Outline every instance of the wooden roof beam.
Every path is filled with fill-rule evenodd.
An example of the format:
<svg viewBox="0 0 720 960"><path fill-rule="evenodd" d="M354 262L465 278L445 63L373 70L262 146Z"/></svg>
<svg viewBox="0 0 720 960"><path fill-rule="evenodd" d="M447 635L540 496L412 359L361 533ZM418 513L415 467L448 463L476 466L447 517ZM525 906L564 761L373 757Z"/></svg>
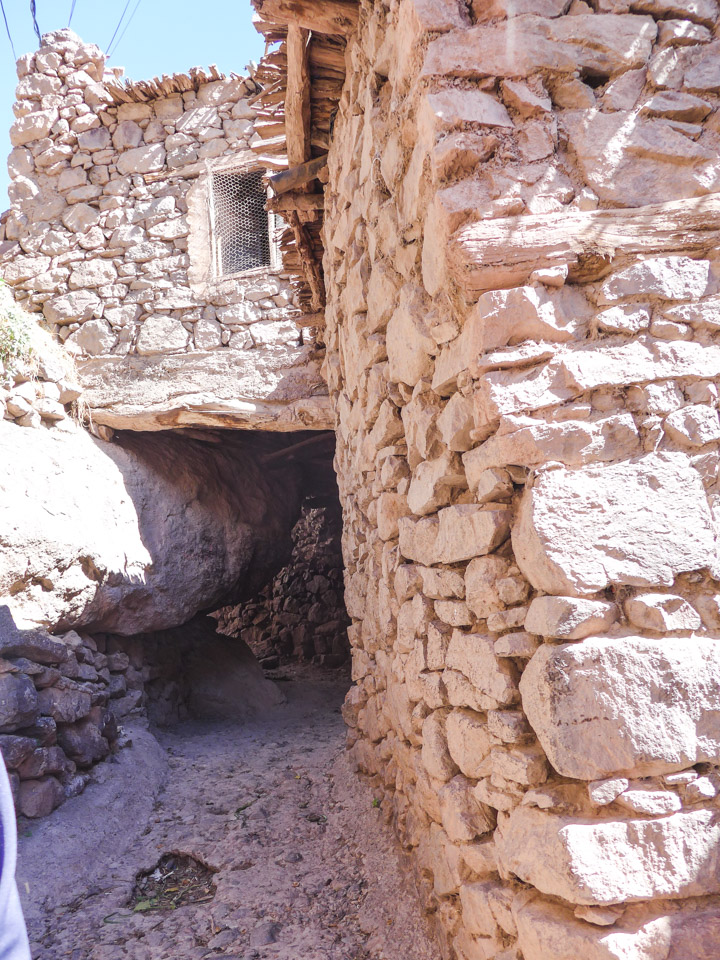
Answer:
<svg viewBox="0 0 720 960"><path fill-rule="evenodd" d="M359 16L358 4L353 0L256 0L255 5L261 18L276 23L294 24L304 29L324 34L347 36L353 33L357 27Z"/></svg>

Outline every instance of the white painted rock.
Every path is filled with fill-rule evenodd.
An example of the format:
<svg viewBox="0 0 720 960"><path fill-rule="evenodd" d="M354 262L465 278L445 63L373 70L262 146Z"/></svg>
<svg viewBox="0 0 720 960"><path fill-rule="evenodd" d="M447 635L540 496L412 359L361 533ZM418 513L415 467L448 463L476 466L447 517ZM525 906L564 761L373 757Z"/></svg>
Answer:
<svg viewBox="0 0 720 960"><path fill-rule="evenodd" d="M599 905L664 898L682 898L717 893L720 889L720 816L716 810L706 809L677 813L657 819L605 820L583 820L544 812L534 807L520 806L512 812L497 841L499 861L502 867L546 894L560 897L574 904Z"/></svg>
<svg viewBox="0 0 720 960"><path fill-rule="evenodd" d="M707 568L716 561L710 512L700 477L683 454L650 454L637 461L606 466L590 466L576 470L558 469L542 474L524 495L512 536L518 566L533 586L548 593L581 596L598 592L611 584L671 585L678 573Z"/></svg>
<svg viewBox="0 0 720 960"><path fill-rule="evenodd" d="M608 602L568 597L543 596L535 598L530 605L525 621L525 629L529 632L540 636L563 638L577 640L608 629L618 619L618 610L616 605Z"/></svg>
<svg viewBox="0 0 720 960"><path fill-rule="evenodd" d="M648 776L684 769L698 762L720 762L720 644L717 639L697 636L690 639L665 637L659 640L641 637L588 638L577 643L542 646L528 664L519 683L524 710L553 767L562 775L584 780L599 780L617 774Z"/></svg>

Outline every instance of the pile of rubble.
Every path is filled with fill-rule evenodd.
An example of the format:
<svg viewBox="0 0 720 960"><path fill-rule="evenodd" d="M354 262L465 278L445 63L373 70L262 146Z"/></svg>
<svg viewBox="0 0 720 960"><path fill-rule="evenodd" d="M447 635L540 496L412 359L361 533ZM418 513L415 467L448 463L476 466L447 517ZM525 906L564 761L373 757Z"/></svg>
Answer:
<svg viewBox="0 0 720 960"><path fill-rule="evenodd" d="M230 636L241 637L265 666L272 667L282 660L292 658L315 661L328 666L338 666L346 661L349 651L347 636L348 619L343 600L343 565L340 541L341 533L341 518L339 505L316 505L310 500L305 502L300 519L293 530L293 548L291 560L251 602L223 609L217 613L220 631Z"/></svg>

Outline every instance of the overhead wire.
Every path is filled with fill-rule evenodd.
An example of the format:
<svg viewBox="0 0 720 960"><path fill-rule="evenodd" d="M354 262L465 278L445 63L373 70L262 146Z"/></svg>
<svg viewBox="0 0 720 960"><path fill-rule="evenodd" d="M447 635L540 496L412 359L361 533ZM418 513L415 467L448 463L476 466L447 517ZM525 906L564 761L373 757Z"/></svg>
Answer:
<svg viewBox="0 0 720 960"><path fill-rule="evenodd" d="M72 0L72 2L69 17L67 26L70 27L74 13L76 5L76 0Z"/></svg>
<svg viewBox="0 0 720 960"><path fill-rule="evenodd" d="M114 46L112 51L108 51L108 56L116 52L120 44L138 9L141 4L142 0L138 0L132 12Z"/></svg>
<svg viewBox="0 0 720 960"><path fill-rule="evenodd" d="M3 0L0 0L0 7L4 21L7 34L11 47L14 59L17 60L17 56L12 38L11 33L4 6Z"/></svg>
<svg viewBox="0 0 720 960"><path fill-rule="evenodd" d="M39 42L41 42L41 35L37 20L36 9L36 0L30 0L30 7L34 30Z"/></svg>
<svg viewBox="0 0 720 960"><path fill-rule="evenodd" d="M108 55L109 55L110 49L121 25L130 4L131 0L126 0L126 2L112 36L107 48Z"/></svg>

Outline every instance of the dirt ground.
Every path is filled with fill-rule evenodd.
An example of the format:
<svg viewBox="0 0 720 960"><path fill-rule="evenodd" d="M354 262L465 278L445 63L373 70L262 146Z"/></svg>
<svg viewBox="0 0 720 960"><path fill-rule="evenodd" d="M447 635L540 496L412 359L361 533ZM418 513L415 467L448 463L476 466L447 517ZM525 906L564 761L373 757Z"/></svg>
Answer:
<svg viewBox="0 0 720 960"><path fill-rule="evenodd" d="M133 745L99 768L96 782L44 821L21 824L19 879L35 960L197 960L214 957L256 960L435 960L440 955L428 931L410 870L368 787L351 773L344 755L344 728L339 709L348 682L306 671L283 671L290 679L280 684L288 702L251 723L186 723L165 731L132 728ZM176 880L168 875L166 854L186 854L213 870L214 897L208 899L208 886L184 867ZM182 883L201 901L165 910L168 900L178 899ZM136 877L144 872L156 878L137 892Z"/></svg>

